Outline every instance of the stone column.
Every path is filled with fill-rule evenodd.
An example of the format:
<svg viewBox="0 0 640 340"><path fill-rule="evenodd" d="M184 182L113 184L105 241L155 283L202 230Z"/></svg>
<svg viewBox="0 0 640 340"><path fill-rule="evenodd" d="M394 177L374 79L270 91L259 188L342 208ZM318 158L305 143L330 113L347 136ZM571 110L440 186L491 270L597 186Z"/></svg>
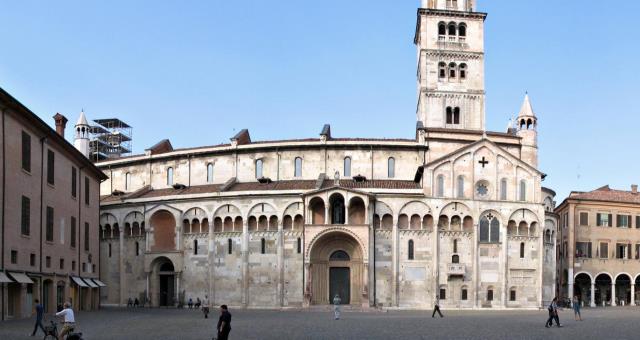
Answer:
<svg viewBox="0 0 640 340"><path fill-rule="evenodd" d="M399 252L399 235L396 221L394 216L393 218L392 227L392 280L391 284L392 288L392 296L391 294L392 305L398 307L399 305L399 299L398 292L399 294L398 281L398 275L399 267L398 269L399 260L398 262Z"/></svg>
<svg viewBox="0 0 640 340"><path fill-rule="evenodd" d="M501 306L506 307L507 303L508 278L508 270L509 246L508 242L507 231L505 227L504 230L501 230L502 246L503 268L502 266L502 278L501 301ZM501 224L503 226L509 224Z"/></svg>
<svg viewBox="0 0 640 340"><path fill-rule="evenodd" d="M361 296L361 304L363 308L368 308L369 306L369 287L368 283L369 281L368 268L369 264L368 262L363 264L362 282L363 286Z"/></svg>
<svg viewBox="0 0 640 340"><path fill-rule="evenodd" d="M214 216L209 216L209 220L210 222L208 226L208 251L209 273L208 283L209 282L208 296L210 303L214 302L215 290L215 240L213 232L214 230Z"/></svg>
<svg viewBox="0 0 640 340"><path fill-rule="evenodd" d="M146 292L145 297L146 301L142 303L146 305L149 304L150 300L151 293L150 292L150 278L151 272L146 272ZM150 305L149 307L151 307Z"/></svg>
<svg viewBox="0 0 640 340"><path fill-rule="evenodd" d="M243 220L242 241L242 304L245 309L248 305L248 301L249 271L248 263L249 257L249 240L248 223L248 219Z"/></svg>
<svg viewBox="0 0 640 340"><path fill-rule="evenodd" d="M324 222L325 226L327 224L331 224L331 219L329 215L329 202L325 202L325 207Z"/></svg>
<svg viewBox="0 0 640 340"><path fill-rule="evenodd" d="M479 288L480 281L479 270L479 247L478 240L479 224L474 224L474 230L472 238L473 242L473 290L470 295L474 298L473 305L474 308L478 308L479 296L478 292Z"/></svg>
<svg viewBox="0 0 640 340"><path fill-rule="evenodd" d="M120 306L126 306L127 301L127 297L125 296L126 288L126 278L124 262L125 255L124 244L124 225L122 228L118 223L119 233L119 271L120 295Z"/></svg>
<svg viewBox="0 0 640 340"><path fill-rule="evenodd" d="M174 304L180 305L179 304L184 301L181 301L179 300L180 294L180 286L181 276L181 272L177 272L175 273L176 285L175 299Z"/></svg>
<svg viewBox="0 0 640 340"><path fill-rule="evenodd" d="M615 297L616 297L616 293L615 280L611 285L611 306L616 306Z"/></svg>
<svg viewBox="0 0 640 340"><path fill-rule="evenodd" d="M591 296L590 307L596 307L595 298L595 284L593 281L591 284L590 298Z"/></svg>
<svg viewBox="0 0 640 340"><path fill-rule="evenodd" d="M631 300L630 304L631 306L635 306L635 283L632 282L631 285Z"/></svg>
<svg viewBox="0 0 640 340"><path fill-rule="evenodd" d="M277 297L278 305L283 308L284 304L284 239L283 224L283 220L281 219L278 224L277 243L277 256L278 260L277 264L278 272Z"/></svg>

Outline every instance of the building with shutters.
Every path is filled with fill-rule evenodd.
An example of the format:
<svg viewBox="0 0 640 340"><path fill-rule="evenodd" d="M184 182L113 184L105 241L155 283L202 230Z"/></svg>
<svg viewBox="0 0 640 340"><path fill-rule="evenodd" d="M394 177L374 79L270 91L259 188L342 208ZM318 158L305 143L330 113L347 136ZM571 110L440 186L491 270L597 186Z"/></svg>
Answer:
<svg viewBox="0 0 640 340"><path fill-rule="evenodd" d="M505 132L486 132L484 74L484 25L486 14L476 10L475 1L428 0L418 10L414 40L418 55L416 127L408 127L413 137L402 139L341 138L333 135L327 124L316 138L293 140L254 141L246 129L233 136L227 144L175 150L167 139L147 149L144 154L97 162L97 166L110 178L101 185L101 276L107 284L101 299L104 304L123 305L130 298L139 297L154 306L173 305L209 296L214 304L259 308L325 306L338 293L343 303L363 307L430 308L438 297L443 308L539 308L555 295L555 237L554 192L541 186L545 175L538 169L537 118L527 95L514 123Z"/></svg>
<svg viewBox="0 0 640 340"><path fill-rule="evenodd" d="M0 305L2 320L32 316L34 299L39 299L43 304L47 313L53 312L66 301L70 301L76 310L88 310L97 308L99 304L99 286L105 285L99 280L99 183L107 177L63 137L67 119L60 114L54 115L56 130L54 130L26 107L0 88L0 112L1 116L0 159L1 186L0 209L1 233L0 252Z"/></svg>
<svg viewBox="0 0 640 340"><path fill-rule="evenodd" d="M585 305L600 306L635 305L640 297L636 292L636 283L640 284L640 196L637 185L632 185L630 190L618 190L605 186L589 192L573 192L558 207L556 211L560 219L559 238L559 259L558 263L560 295L566 297L579 296Z"/></svg>

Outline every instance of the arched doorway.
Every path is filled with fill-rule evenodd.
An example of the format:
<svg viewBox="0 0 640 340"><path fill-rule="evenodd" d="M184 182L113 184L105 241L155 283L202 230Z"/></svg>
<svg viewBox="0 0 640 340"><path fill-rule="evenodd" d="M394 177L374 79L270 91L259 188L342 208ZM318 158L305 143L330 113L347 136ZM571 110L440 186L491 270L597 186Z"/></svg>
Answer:
<svg viewBox="0 0 640 340"><path fill-rule="evenodd" d="M595 283L596 287L595 292L595 299L598 306L609 304L611 301L611 288L612 280L611 275L604 273L598 275L595 279Z"/></svg>
<svg viewBox="0 0 640 340"><path fill-rule="evenodd" d="M615 290L616 294L615 299L617 305L621 305L628 306L631 302L631 278L626 274L619 274L616 279L615 285L616 289Z"/></svg>
<svg viewBox="0 0 640 340"><path fill-rule="evenodd" d="M334 296L339 294L342 304L358 304L362 302L363 285L366 278L362 247L356 239L347 233L339 231L335 231L326 234L311 244L310 257L311 262L309 279L311 283L311 303L316 305L323 304L331 304Z"/></svg>
<svg viewBox="0 0 640 340"><path fill-rule="evenodd" d="M580 302L583 302L587 306L591 304L591 279L589 275L585 273L580 273L575 277L574 282L574 296L577 296Z"/></svg>
<svg viewBox="0 0 640 340"><path fill-rule="evenodd" d="M152 272L149 279L151 304L154 306L174 306L176 301L176 272L173 262L167 257L162 256L153 260L151 264L151 270Z"/></svg>
<svg viewBox="0 0 640 340"><path fill-rule="evenodd" d="M56 311L54 303L54 299L53 282L52 280L47 279L43 281L42 288L42 302L45 313L51 313Z"/></svg>

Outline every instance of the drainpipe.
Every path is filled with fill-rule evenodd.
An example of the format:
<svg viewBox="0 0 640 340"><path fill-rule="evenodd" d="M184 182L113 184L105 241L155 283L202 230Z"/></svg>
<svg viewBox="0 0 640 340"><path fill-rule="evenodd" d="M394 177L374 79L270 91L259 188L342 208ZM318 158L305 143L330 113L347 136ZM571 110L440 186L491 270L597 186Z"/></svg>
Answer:
<svg viewBox="0 0 640 340"><path fill-rule="evenodd" d="M5 216L6 202L5 204L6 196L6 146L5 119L6 109L2 109L2 137L3 141L2 146L2 157L3 161L2 172L2 208L0 224L1 234L1 241L2 245L0 248L2 250L1 253L0 267L4 270L5 249ZM2 304L1 319L3 321L5 320L4 311L5 301L4 297L5 283L0 284L2 288L0 292Z"/></svg>
<svg viewBox="0 0 640 340"><path fill-rule="evenodd" d="M39 273L42 274L43 244L43 200L44 166L44 144L47 139L46 135L45 137L40 138L41 150L41 165L40 169L41 173L40 194L40 228L39 251L40 256L39 263ZM44 297L44 289L43 284L40 285L40 297ZM41 278L41 283L43 282Z"/></svg>
<svg viewBox="0 0 640 340"><path fill-rule="evenodd" d="M377 297L376 270L376 235L375 224L376 204L374 200L374 202L372 223L373 227L373 280L373 303L374 307L377 307Z"/></svg>

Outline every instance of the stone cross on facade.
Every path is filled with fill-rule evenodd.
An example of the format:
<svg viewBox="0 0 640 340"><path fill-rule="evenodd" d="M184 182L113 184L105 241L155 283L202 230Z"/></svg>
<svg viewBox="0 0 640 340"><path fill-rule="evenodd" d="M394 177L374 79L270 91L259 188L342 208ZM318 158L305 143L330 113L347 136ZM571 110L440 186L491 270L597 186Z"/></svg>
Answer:
<svg viewBox="0 0 640 340"><path fill-rule="evenodd" d="M485 167L489 162L490 161L486 160L484 156L483 156L481 160L479 162L482 166L484 169Z"/></svg>

